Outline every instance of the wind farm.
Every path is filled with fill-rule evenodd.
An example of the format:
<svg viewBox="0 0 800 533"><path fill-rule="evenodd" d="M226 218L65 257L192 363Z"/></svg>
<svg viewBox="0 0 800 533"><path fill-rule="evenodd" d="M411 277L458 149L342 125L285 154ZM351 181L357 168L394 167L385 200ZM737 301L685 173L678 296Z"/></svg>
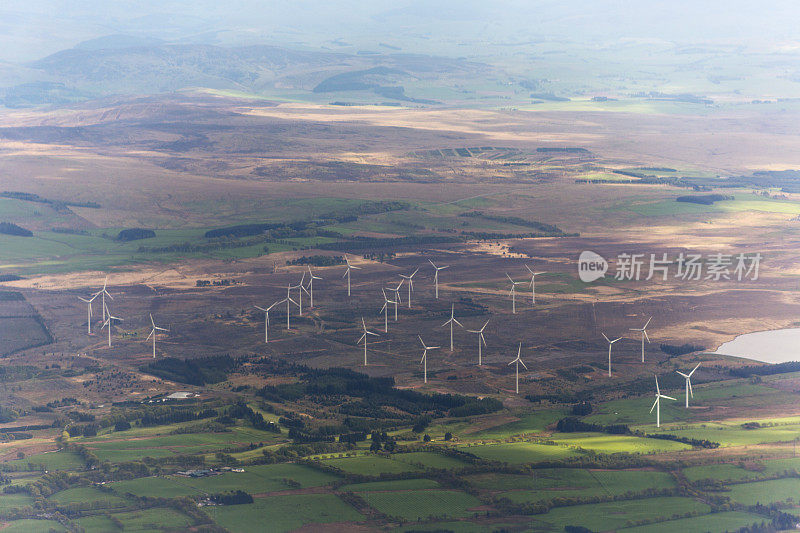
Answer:
<svg viewBox="0 0 800 533"><path fill-rule="evenodd" d="M195 5L189 15L166 2L149 12L146 0L124 8L107 2L101 24L74 26L94 16L88 8L0 8L8 29L0 37L0 176L0 523L3 532L429 532L692 532L769 533L794 530L800 521L798 317L800 313L800 184L793 9L785 6L682 6L678 35L650 8L557 4L529 7L517 25L495 19L524 7L460 3L456 10L437 5L271 6L262 17L250 17L255 8ZM8 57L48 36L66 43L17 61ZM723 38L715 32L744 8L752 15L730 29L742 38ZM787 21L785 32L758 23L778 13ZM297 21L314 7L315 31ZM41 22L37 31L18 31L27 19Z"/></svg>

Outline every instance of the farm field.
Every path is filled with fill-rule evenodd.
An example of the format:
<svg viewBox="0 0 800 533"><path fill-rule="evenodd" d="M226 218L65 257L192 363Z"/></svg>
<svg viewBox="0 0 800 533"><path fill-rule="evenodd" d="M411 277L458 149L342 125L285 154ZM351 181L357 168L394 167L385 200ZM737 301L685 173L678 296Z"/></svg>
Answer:
<svg viewBox="0 0 800 533"><path fill-rule="evenodd" d="M411 521L430 517L457 518L471 516L481 504L479 500L463 492L433 489L396 493L390 492L366 492L361 495L369 504L381 512L391 516L396 516Z"/></svg>
<svg viewBox="0 0 800 533"><path fill-rule="evenodd" d="M561 459L577 455L578 452L562 446L551 445L523 442L523 443L480 445L461 447L460 449L484 459L512 463L521 463L536 462L555 459Z"/></svg>
<svg viewBox="0 0 800 533"><path fill-rule="evenodd" d="M323 524L361 521L365 517L334 495L304 495L279 496L257 499L251 504L228 507L212 508L209 512L216 522L227 529L239 531L250 531L258 529L263 525L265 516L269 517L270 527L275 532L291 531L309 523Z"/></svg>

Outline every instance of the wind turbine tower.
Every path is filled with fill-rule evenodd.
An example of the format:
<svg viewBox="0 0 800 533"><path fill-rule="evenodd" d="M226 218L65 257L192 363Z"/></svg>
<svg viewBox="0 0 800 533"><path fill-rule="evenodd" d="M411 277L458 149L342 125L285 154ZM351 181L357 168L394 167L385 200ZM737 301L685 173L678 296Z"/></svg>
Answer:
<svg viewBox="0 0 800 533"><path fill-rule="evenodd" d="M424 383L427 383L427 354L428 350L439 349L439 346L427 346L419 335L417 335L423 347L424 351L421 359L419 364L423 364L424 376Z"/></svg>
<svg viewBox="0 0 800 533"><path fill-rule="evenodd" d="M516 377L516 381L515 388L516 394L519 394L519 367L520 363L527 371L527 367L521 359L521 342L519 345L517 357L508 364L509 366L516 363L516 372L515 370Z"/></svg>
<svg viewBox="0 0 800 533"><path fill-rule="evenodd" d="M485 346L486 344L483 332L490 321L488 319L483 326L478 330L467 330L468 332L478 334L478 366L481 366L482 362L482 345Z"/></svg>
<svg viewBox="0 0 800 533"><path fill-rule="evenodd" d="M151 332L148 336L146 340L148 340L152 337L153 357L155 360L156 356L156 339L158 331L168 332L169 329L159 327L155 325L154 320L151 313L150 317L152 328Z"/></svg>
<svg viewBox="0 0 800 533"><path fill-rule="evenodd" d="M653 409L656 409L657 419L657 428L660 428L660 402L661 398L676 401L676 399L672 397L667 396L660 393L660 389L658 383L657 376L655 376L656 390L656 398L654 403L649 413L653 413Z"/></svg>
<svg viewBox="0 0 800 533"><path fill-rule="evenodd" d="M365 322L362 316L362 324L363 332L362 336L358 339L357 344L363 341L364 345L364 366L367 366L367 350L368 336L371 335L376 336L380 336L376 333L370 332L366 327Z"/></svg>
<svg viewBox="0 0 800 533"><path fill-rule="evenodd" d="M693 399L693 392L691 382L691 377L700 365L702 363L698 363L688 374L679 371L675 371L685 378L685 406L688 410L689 406L689 396L691 395Z"/></svg>
<svg viewBox="0 0 800 533"><path fill-rule="evenodd" d="M449 268L449 266L442 266L440 267L435 264L429 259L429 261L434 268L435 270L434 280L435 288L435 298L437 299L439 298L438 277L440 271L444 269Z"/></svg>
<svg viewBox="0 0 800 533"><path fill-rule="evenodd" d="M525 267L529 272L531 276L530 284L531 290L532 301L532 305L536 305L535 281L535 276L543 274L545 272L533 272L526 264Z"/></svg>
<svg viewBox="0 0 800 533"><path fill-rule="evenodd" d="M608 343L608 375L610 378L612 374L611 371L611 357L612 345L618 341L622 339L620 338L622 337L611 340L603 333L601 334Z"/></svg>
<svg viewBox="0 0 800 533"><path fill-rule="evenodd" d="M351 270L358 270L362 267L357 267L350 264L348 258L346 253L344 257L347 267L345 272L342 277L347 277L347 292L348 298L351 294L351 273L350 275Z"/></svg>
<svg viewBox="0 0 800 533"><path fill-rule="evenodd" d="M279 301L281 302L276 302L271 305L267 308L263 308L258 306L253 306L257 309L265 313L265 343L269 342L268 336L269 326L269 313L271 309L283 301Z"/></svg>
<svg viewBox="0 0 800 533"><path fill-rule="evenodd" d="M649 343L651 342L647 334L646 329L652 319L652 315L647 321L645 325L641 328L630 328L631 331L637 331L641 332L641 362L644 363L645 361L645 339Z"/></svg>
<svg viewBox="0 0 800 533"><path fill-rule="evenodd" d="M516 313L515 297L516 291L516 285L522 284L525 282L516 282L506 273L507 278L508 278L512 285L511 286L510 293L512 301L512 314Z"/></svg>
<svg viewBox="0 0 800 533"><path fill-rule="evenodd" d="M453 341L453 328L454 324L455 324L463 328L463 326L458 320L454 318L454 304L451 304L451 315L449 319L440 327L443 327L449 325L450 327L450 352L453 352L454 348Z"/></svg>
<svg viewBox="0 0 800 533"><path fill-rule="evenodd" d="M400 277L408 282L408 308L411 309L411 295L413 291L413 279L414 275L418 272L419 268L417 268L412 274L406 275L400 274Z"/></svg>

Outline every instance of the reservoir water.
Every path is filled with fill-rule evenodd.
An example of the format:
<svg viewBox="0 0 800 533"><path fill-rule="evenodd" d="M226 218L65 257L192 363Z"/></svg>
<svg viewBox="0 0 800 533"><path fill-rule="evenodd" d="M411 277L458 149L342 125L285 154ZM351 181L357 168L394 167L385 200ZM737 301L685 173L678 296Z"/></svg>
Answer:
<svg viewBox="0 0 800 533"><path fill-rule="evenodd" d="M789 329L774 330L751 333L738 336L733 340L723 344L717 349L715 353L746 358L767 363L779 363L791 361L800 361L800 328L787 328Z"/></svg>

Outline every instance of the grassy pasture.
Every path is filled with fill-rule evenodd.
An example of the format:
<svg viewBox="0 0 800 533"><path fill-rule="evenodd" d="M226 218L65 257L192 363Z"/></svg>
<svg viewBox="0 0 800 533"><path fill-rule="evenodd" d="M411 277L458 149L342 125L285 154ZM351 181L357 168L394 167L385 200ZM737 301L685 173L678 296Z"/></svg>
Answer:
<svg viewBox="0 0 800 533"><path fill-rule="evenodd" d="M212 507L207 510L216 523L231 531L263 531L267 524L270 531L280 532L294 530L306 524L321 524L358 521L364 520L364 516L334 495L330 494L311 494L307 495L290 495L256 499L253 504L230 506Z"/></svg>
<svg viewBox="0 0 800 533"><path fill-rule="evenodd" d="M460 468L467 465L458 459L433 452L409 452L411 453L397 454L393 455L392 460L410 464L423 464L426 468L447 469Z"/></svg>
<svg viewBox="0 0 800 533"><path fill-rule="evenodd" d="M522 415L519 420L498 426L493 427L477 432L469 434L469 439L503 439L509 437L526 433L530 433L543 431L547 425L554 423L568 414L569 409L552 409L539 411Z"/></svg>
<svg viewBox="0 0 800 533"><path fill-rule="evenodd" d="M105 533L110 531L114 531L116 527L110 519L104 515L95 515L81 518L74 520L75 523L84 529L86 533Z"/></svg>
<svg viewBox="0 0 800 533"><path fill-rule="evenodd" d="M785 471L800 470L800 459L779 459L775 460L768 460L759 462L753 469L744 468L738 464L725 464L703 465L684 469L683 472L690 481L696 481L702 479L711 479L736 481L749 480L756 480L760 478L781 473Z"/></svg>
<svg viewBox="0 0 800 533"><path fill-rule="evenodd" d="M794 478L784 478L775 480L751 482L733 485L730 486L730 492L726 493L733 501L747 505L754 505L757 503L766 504L786 501L789 500L795 501L800 499L800 479Z"/></svg>
<svg viewBox="0 0 800 533"><path fill-rule="evenodd" d="M119 481L108 485L118 494L122 495L130 493L139 496L161 497L196 496L200 492L195 488L187 485L183 483L183 478L179 481L171 478L159 477L150 477Z"/></svg>
<svg viewBox="0 0 800 533"><path fill-rule="evenodd" d="M605 531L619 529L626 526L629 521L654 518L654 516L668 517L693 511L707 513L710 509L709 505L684 497L659 497L651 498L556 508L543 515L537 515L531 524L535 528L546 529L552 531L563 531L564 527L568 525L581 526L594 531Z"/></svg>
<svg viewBox="0 0 800 533"><path fill-rule="evenodd" d="M382 473L396 473L420 471L419 468L407 463L372 455L347 458L341 458L324 460L323 462L349 473L369 475L378 475Z"/></svg>
<svg viewBox="0 0 800 533"><path fill-rule="evenodd" d="M20 508L32 506L34 502L33 498L23 493L19 493L17 494L3 494L0 497L0 512L4 512L14 508Z"/></svg>
<svg viewBox="0 0 800 533"><path fill-rule="evenodd" d="M620 532L631 533L673 533L679 531L683 533L706 533L710 531L734 531L746 526L764 521L764 517L740 511L716 513L689 518L685 518L641 526L621 529Z"/></svg>
<svg viewBox="0 0 800 533"><path fill-rule="evenodd" d="M344 485L339 489L342 491L363 492L380 491L395 491L432 489L439 488L439 483L433 480L427 479L408 479L406 480L382 481Z"/></svg>
<svg viewBox="0 0 800 533"><path fill-rule="evenodd" d="M153 508L142 510L114 514L125 526L124 532L143 532L173 530L184 530L192 524L191 520L186 516L172 509L164 508Z"/></svg>
<svg viewBox="0 0 800 533"><path fill-rule="evenodd" d="M402 517L408 520L424 519L430 516L445 516L454 518L470 516L474 513L468 510L480 506L481 502L471 495L459 491L447 490L425 490L412 492L368 492L361 494L367 502L381 512L389 515Z"/></svg>
<svg viewBox="0 0 800 533"><path fill-rule="evenodd" d="M577 455L578 452L563 446L548 445L528 442L519 442L519 443L484 445L463 446L458 449L485 459L513 463L524 463L563 459Z"/></svg>
<svg viewBox="0 0 800 533"><path fill-rule="evenodd" d="M47 470L73 471L85 469L85 465L78 455L74 453L66 451L57 451L44 453L28 457L29 458L15 460L7 462L6 464L15 466L23 470L36 470L42 467Z"/></svg>
<svg viewBox="0 0 800 533"><path fill-rule="evenodd" d="M46 533L67 531L61 524L53 520L22 519L24 520L19 520L8 522L6 526L0 526L5 533Z"/></svg>
<svg viewBox="0 0 800 533"><path fill-rule="evenodd" d="M677 442L622 435L609 435L589 433L556 433L551 438L557 443L569 446L575 446L585 449L607 454L623 452L628 453L640 453L644 454L683 450L692 448L688 445Z"/></svg>
<svg viewBox="0 0 800 533"><path fill-rule="evenodd" d="M128 503L125 499L113 494L106 493L92 487L76 487L61 491L52 495L47 499L59 505L64 505L90 503L96 503L100 506L105 507L121 507Z"/></svg>

